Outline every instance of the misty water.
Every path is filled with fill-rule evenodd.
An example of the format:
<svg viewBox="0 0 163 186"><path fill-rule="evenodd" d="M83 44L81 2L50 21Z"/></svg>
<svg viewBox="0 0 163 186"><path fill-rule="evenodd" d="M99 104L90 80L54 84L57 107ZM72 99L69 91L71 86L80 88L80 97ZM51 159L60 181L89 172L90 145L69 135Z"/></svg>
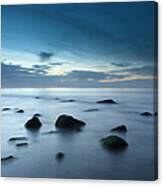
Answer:
<svg viewBox="0 0 163 186"><path fill-rule="evenodd" d="M16 158L12 160L2 162L2 176L31 177L56 178L103 179L128 179L153 180L155 176L154 167L155 169L154 137L155 121L153 116L149 117L141 116L140 113L147 111L154 113L153 98L153 89L76 89L66 89L60 88L56 89L2 89L1 103L2 108L10 106L11 110L1 112L2 121L1 128L1 145L2 149L1 156L4 157L12 155ZM109 131L114 127L124 124L128 126L128 131L124 133L115 132L114 134L121 136L129 143L128 148L122 151L105 150L100 143L100 139L114 133ZM45 135L44 133L53 130L57 130L55 127L55 121L60 114L69 114L85 122L86 126L79 132L59 132ZM33 132L27 130L23 125L36 113L43 115L39 118L43 125L39 131ZM16 147L16 142L8 142L9 138L19 136L27 137L29 146ZM103 99L115 99L119 104L97 104L96 101ZM55 155L59 152L64 152L65 154L63 161L57 161ZM25 113L16 113L16 108L23 109ZM90 112L85 112L86 109L99 109L98 111ZM65 102L69 99L74 99L74 102ZM39 99L35 98L39 95Z"/></svg>

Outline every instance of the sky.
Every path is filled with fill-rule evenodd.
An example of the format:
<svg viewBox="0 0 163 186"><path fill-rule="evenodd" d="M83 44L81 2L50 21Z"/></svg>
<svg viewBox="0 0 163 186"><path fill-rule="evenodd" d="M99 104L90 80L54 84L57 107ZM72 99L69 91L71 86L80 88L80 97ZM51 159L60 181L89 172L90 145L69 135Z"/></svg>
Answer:
<svg viewBox="0 0 163 186"><path fill-rule="evenodd" d="M154 40L155 32L154 28L155 22L154 10L155 4L152 2L122 3L109 3L57 4L35 5L2 5L2 37L1 42L2 44L1 79L2 88L25 87L83 87L95 87L99 88L104 87L153 87L155 57L154 48Z"/></svg>

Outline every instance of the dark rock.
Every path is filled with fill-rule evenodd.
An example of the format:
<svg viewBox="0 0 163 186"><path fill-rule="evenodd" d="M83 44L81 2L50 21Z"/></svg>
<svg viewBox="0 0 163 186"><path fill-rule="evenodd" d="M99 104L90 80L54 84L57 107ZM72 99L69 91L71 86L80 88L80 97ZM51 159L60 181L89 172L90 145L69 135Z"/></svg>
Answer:
<svg viewBox="0 0 163 186"><path fill-rule="evenodd" d="M22 143L17 143L16 146L19 147L28 146L28 143L26 142Z"/></svg>
<svg viewBox="0 0 163 186"><path fill-rule="evenodd" d="M39 129L42 125L42 124L38 118L34 116L33 118L29 120L25 123L25 127L28 129L34 129L32 130Z"/></svg>
<svg viewBox="0 0 163 186"><path fill-rule="evenodd" d="M20 109L15 112L17 113L24 113L24 110L22 109Z"/></svg>
<svg viewBox="0 0 163 186"><path fill-rule="evenodd" d="M5 108L3 108L2 111L8 111L12 109L7 107Z"/></svg>
<svg viewBox="0 0 163 186"><path fill-rule="evenodd" d="M96 103L109 104L117 104L117 102L111 99L107 99L105 100L97 101Z"/></svg>
<svg viewBox="0 0 163 186"><path fill-rule="evenodd" d="M122 138L115 135L112 135L105 138L102 138L101 141L101 143L105 148L118 150L126 148L128 145L128 143Z"/></svg>
<svg viewBox="0 0 163 186"><path fill-rule="evenodd" d="M144 112L140 114L143 116L151 116L153 115L149 112Z"/></svg>
<svg viewBox="0 0 163 186"><path fill-rule="evenodd" d="M32 116L36 117L41 117L42 115L38 113L37 113Z"/></svg>
<svg viewBox="0 0 163 186"><path fill-rule="evenodd" d="M76 119L69 115L61 115L61 117L60 115L56 121L55 126L58 128L65 129L76 130L86 125L83 121Z"/></svg>
<svg viewBox="0 0 163 186"><path fill-rule="evenodd" d="M1 161L13 160L15 157L11 155L5 157L1 157Z"/></svg>
<svg viewBox="0 0 163 186"><path fill-rule="evenodd" d="M8 140L9 141L17 141L24 140L28 140L28 138L26 137L13 137Z"/></svg>
<svg viewBox="0 0 163 186"><path fill-rule="evenodd" d="M65 156L66 155L62 152L58 152L56 155L56 159L59 160L63 160Z"/></svg>
<svg viewBox="0 0 163 186"><path fill-rule="evenodd" d="M95 112L100 110L98 109L94 108L92 109L87 109L83 111L85 112Z"/></svg>
<svg viewBox="0 0 163 186"><path fill-rule="evenodd" d="M125 125L121 125L121 126L116 127L110 130L113 132L115 131L120 132L127 132L127 127Z"/></svg>

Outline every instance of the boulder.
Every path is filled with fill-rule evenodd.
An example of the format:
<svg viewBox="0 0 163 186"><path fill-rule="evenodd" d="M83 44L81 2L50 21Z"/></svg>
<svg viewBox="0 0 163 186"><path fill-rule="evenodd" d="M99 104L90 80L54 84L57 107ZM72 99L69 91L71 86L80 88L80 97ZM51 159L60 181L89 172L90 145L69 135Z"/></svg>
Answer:
<svg viewBox="0 0 163 186"><path fill-rule="evenodd" d="M101 144L106 148L116 150L120 150L126 148L128 145L128 143L122 138L118 136L114 135L111 135L105 138L102 138L101 140Z"/></svg>
<svg viewBox="0 0 163 186"><path fill-rule="evenodd" d="M97 101L96 103L109 104L117 104L117 102L111 99L107 99L105 100Z"/></svg>
<svg viewBox="0 0 163 186"><path fill-rule="evenodd" d="M39 129L42 125L42 124L38 118L34 116L33 118L29 120L25 123L25 127L28 129L34 129L32 130Z"/></svg>
<svg viewBox="0 0 163 186"><path fill-rule="evenodd" d="M73 116L67 115L60 115L56 121L55 125L57 128L64 129L77 130L86 125L83 121L77 119L72 117Z"/></svg>
<svg viewBox="0 0 163 186"><path fill-rule="evenodd" d="M140 114L143 116L152 116L152 113L148 112L144 112Z"/></svg>
<svg viewBox="0 0 163 186"><path fill-rule="evenodd" d="M118 126L112 129L111 128L111 132L115 132L113 131L117 132L115 131L120 132L127 132L127 127L124 125L120 125L122 126Z"/></svg>

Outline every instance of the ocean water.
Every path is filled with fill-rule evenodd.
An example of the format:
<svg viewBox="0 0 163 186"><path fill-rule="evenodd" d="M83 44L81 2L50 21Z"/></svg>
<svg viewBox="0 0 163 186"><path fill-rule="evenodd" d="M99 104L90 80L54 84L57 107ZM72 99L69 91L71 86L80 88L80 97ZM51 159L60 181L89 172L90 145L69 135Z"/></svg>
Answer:
<svg viewBox="0 0 163 186"><path fill-rule="evenodd" d="M2 89L1 104L1 108L10 107L11 110L1 112L1 157L12 155L16 158L11 161L2 161L2 165L1 172L2 176L27 177L60 178L93 179L115 179L138 180L154 180L156 175L155 169L157 165L155 160L157 159L155 151L155 132L156 124L154 116L146 117L140 115L141 112L148 111L154 113L154 94L153 89L79 89L56 88L52 89ZM128 129L127 133L114 133L124 138L129 144L128 148L123 151L117 151L107 150L102 147L100 143L100 139L113 133L109 131L114 127L122 124L128 125ZM86 125L81 132L61 132L45 135L44 132L55 130L55 121L60 114L69 114L79 119L84 121ZM39 113L43 116L39 118L43 125L39 131L35 132L31 132L25 129L24 125L35 113ZM28 147L16 147L16 143L7 141L10 137L24 136L28 138ZM103 99L113 99L119 103L114 105L100 104L95 102ZM55 154L61 151L65 153L65 158L61 161L56 161ZM84 110L93 108L100 109L95 112L85 112ZM24 109L25 113L15 113L16 108ZM74 102L64 102L69 99L74 99ZM34 98L37 96L41 97L38 99Z"/></svg>

